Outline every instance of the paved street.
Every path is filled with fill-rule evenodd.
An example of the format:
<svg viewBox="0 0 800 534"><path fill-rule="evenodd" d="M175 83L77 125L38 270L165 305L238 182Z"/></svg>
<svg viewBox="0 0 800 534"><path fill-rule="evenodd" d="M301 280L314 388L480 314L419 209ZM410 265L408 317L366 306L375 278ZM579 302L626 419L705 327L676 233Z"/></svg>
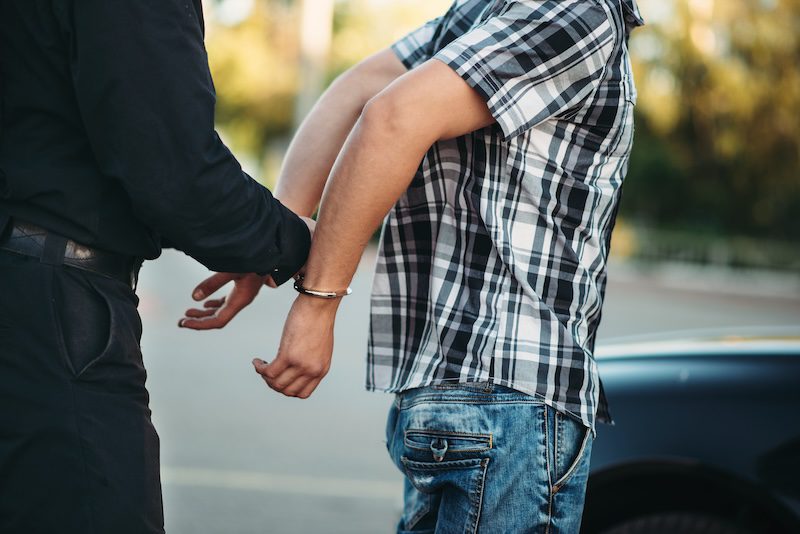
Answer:
<svg viewBox="0 0 800 534"><path fill-rule="evenodd" d="M222 332L195 332L177 329L176 322L190 302L189 296L194 285L206 276L208 271L177 253L168 251L159 261L146 263L139 290L145 330L144 347L155 422L162 439L162 467L167 530L169 534L330 533L392 533L401 503L399 474L387 459L383 442L384 417L391 399L388 395L364 392L363 387L368 298L374 252L368 253L353 284L354 295L345 299L340 310L332 371L310 400L285 399L271 391L253 371L249 360L256 356L271 360L277 347L284 316L295 294L288 285L278 290L265 289L255 303ZM800 325L800 288L797 281L666 268L656 273L643 273L624 265L613 265L599 340L620 336L702 327Z"/></svg>

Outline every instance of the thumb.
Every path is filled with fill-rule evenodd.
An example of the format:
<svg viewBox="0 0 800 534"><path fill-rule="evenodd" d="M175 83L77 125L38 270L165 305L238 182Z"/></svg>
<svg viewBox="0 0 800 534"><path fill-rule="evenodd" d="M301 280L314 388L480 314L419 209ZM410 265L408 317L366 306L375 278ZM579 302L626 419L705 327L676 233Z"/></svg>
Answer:
<svg viewBox="0 0 800 534"><path fill-rule="evenodd" d="M279 375L287 366L287 365L282 358L277 358L271 362L265 361L255 357L252 361L254 368L256 372L266 378L272 379Z"/></svg>

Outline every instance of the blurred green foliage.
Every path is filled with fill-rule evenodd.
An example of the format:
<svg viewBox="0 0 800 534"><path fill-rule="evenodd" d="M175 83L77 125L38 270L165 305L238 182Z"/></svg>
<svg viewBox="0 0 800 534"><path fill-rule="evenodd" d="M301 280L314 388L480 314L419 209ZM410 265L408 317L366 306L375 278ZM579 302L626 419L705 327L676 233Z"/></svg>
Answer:
<svg viewBox="0 0 800 534"><path fill-rule="evenodd" d="M761 237L800 243L800 69L800 0L674 0L670 2L642 2L643 13L655 12L648 25L633 34L630 44L639 96L634 149L623 195L622 215L642 225L716 235L737 235Z"/></svg>
<svg viewBox="0 0 800 534"><path fill-rule="evenodd" d="M298 72L298 15L291 5L283 2L258 2L253 2L245 18L231 25L215 22L214 10L206 8L208 20L206 42L212 74L218 94L217 121L223 128L227 141L237 150L258 158L270 140L288 135L292 124L294 99L299 87Z"/></svg>
<svg viewBox="0 0 800 534"><path fill-rule="evenodd" d="M292 132L295 97L300 89L299 5L295 0L208 0L206 4L206 42L212 74L218 94L217 121L224 133L226 140L237 152L241 151L257 159L265 157L267 146L276 141L279 145ZM390 44L419 24L444 12L450 0L349 0L335 3L333 26L334 30L326 76L329 81L360 60Z"/></svg>
<svg viewBox="0 0 800 534"><path fill-rule="evenodd" d="M629 43L639 96L634 147L620 212L629 227L655 228L711 236L737 235L800 243L800 0L639 0L647 25L634 32ZM217 0L206 7L209 12L207 46L219 98L218 118L227 140L237 149L262 159L291 134L294 99L299 89L298 8L291 0ZM409 30L448 9L448 0L343 0L335 3L334 31L326 78L330 80L355 62L391 43ZM233 2L245 16L223 25L215 16L220 6Z"/></svg>

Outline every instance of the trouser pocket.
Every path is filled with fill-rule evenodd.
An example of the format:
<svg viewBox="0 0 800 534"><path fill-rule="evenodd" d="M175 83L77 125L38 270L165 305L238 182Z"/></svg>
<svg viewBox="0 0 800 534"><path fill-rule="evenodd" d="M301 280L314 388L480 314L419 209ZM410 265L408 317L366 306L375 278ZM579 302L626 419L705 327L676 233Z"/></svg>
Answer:
<svg viewBox="0 0 800 534"><path fill-rule="evenodd" d="M592 437L591 430L571 417L562 414L548 406L546 411L547 415L548 432L551 444L549 453L550 457L549 465L551 470L550 477L553 493L557 492L567 484L588 459L591 447Z"/></svg>
<svg viewBox="0 0 800 534"><path fill-rule="evenodd" d="M405 530L412 531L420 527L424 528L423 521L427 520L445 527L459 525L458 532L476 533L480 516L489 458L480 458L435 462L417 462L404 457L400 459L411 487L406 493L406 507L403 521ZM446 502L445 508L438 505L442 502Z"/></svg>
<svg viewBox="0 0 800 534"><path fill-rule="evenodd" d="M399 532L431 532L435 529L457 532L477 532L484 495L488 467L490 462L489 453L493 445L491 433L463 432L447 428L446 419L442 413L441 427L434 423L420 425L414 424L430 418L421 414L436 410L435 406L420 407L399 411L397 426L393 433L390 452L394 460L406 477L405 506Z"/></svg>
<svg viewBox="0 0 800 534"><path fill-rule="evenodd" d="M140 348L141 322L136 308L137 298L130 288L116 280L69 267L57 267L53 269L52 286L52 310L58 333L59 343L65 364L72 376L83 382L96 382L109 392L144 384L144 370Z"/></svg>
<svg viewBox="0 0 800 534"><path fill-rule="evenodd" d="M135 300L130 288L120 282L67 268L48 266L29 256L0 252L0 294L4 299L0 308L0 491L0 532L112 533L117 534L163 534L158 455L158 437L152 425L138 339L141 332ZM73 280L72 275L89 277L94 290L81 310L65 306L65 296L81 294L82 282ZM108 326L101 325L96 332L87 331L99 324L77 314L107 314ZM84 329L85 347L78 342L80 329ZM64 328L53 324L56 313Z"/></svg>
<svg viewBox="0 0 800 534"><path fill-rule="evenodd" d="M53 311L59 331L63 354L66 365L75 377L80 377L92 365L109 352L114 312L106 296L91 283L90 276L76 269L62 267L53 269Z"/></svg>

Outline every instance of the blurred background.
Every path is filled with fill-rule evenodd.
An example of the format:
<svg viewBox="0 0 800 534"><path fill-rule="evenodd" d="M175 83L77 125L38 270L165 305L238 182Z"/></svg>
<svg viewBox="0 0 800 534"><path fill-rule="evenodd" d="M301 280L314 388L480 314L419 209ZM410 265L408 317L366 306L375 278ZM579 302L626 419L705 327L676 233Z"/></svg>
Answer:
<svg viewBox="0 0 800 534"><path fill-rule="evenodd" d="M609 285L599 339L698 328L800 325L800 40L800 0L640 0L639 5L648 25L635 31L629 44L639 96L634 147L612 248ZM340 311L332 372L314 396L306 402L282 398L267 389L249 366L251 357L273 358L283 319L294 296L291 288L267 290L224 331L199 333L178 330L175 324L190 301L191 288L208 274L205 269L174 251L145 266L139 291L145 328L144 347L155 421L162 437L164 490L167 530L173 533L328 532L367 533L392 532L401 506L401 477L385 455L383 429L390 396L363 392L369 290L375 251L369 248L353 284L355 295L346 299ZM206 0L207 51L218 94L218 127L223 137L253 176L272 188L292 133L324 88L343 70L449 8L448 0Z"/></svg>

